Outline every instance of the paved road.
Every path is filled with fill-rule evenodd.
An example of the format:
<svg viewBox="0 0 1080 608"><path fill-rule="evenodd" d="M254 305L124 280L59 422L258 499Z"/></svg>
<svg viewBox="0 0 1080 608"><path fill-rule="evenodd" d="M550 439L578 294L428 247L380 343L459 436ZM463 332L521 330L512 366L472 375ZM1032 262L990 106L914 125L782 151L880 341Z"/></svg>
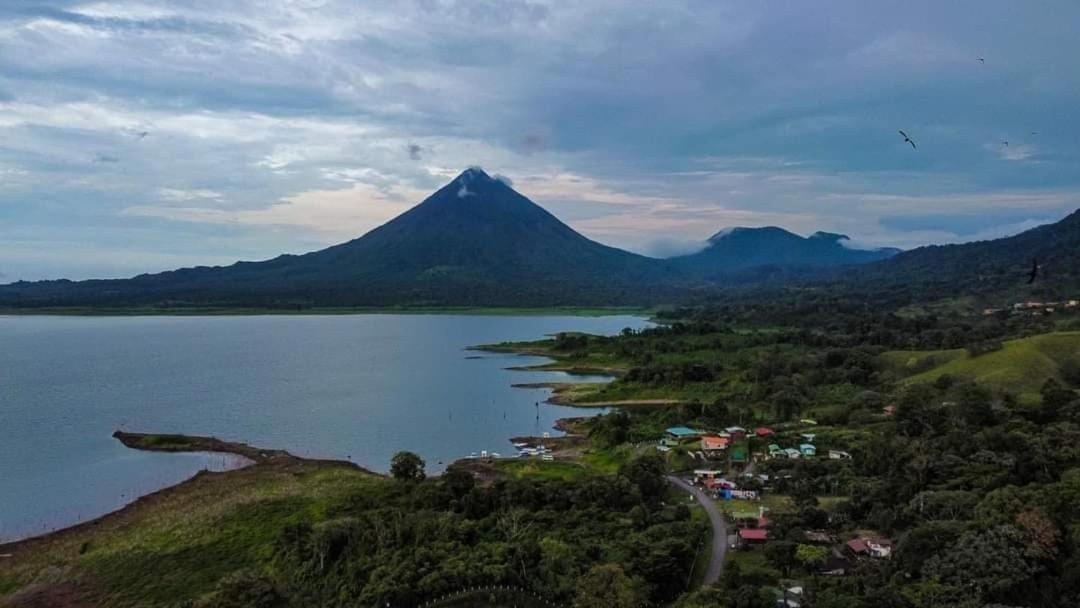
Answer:
<svg viewBox="0 0 1080 608"><path fill-rule="evenodd" d="M703 582L705 586L719 581L728 545L728 535L726 522L723 515L711 498L702 490L673 475L668 475L667 478L670 483L683 490L692 494L704 508L709 517L713 529L711 557L708 569Z"/></svg>

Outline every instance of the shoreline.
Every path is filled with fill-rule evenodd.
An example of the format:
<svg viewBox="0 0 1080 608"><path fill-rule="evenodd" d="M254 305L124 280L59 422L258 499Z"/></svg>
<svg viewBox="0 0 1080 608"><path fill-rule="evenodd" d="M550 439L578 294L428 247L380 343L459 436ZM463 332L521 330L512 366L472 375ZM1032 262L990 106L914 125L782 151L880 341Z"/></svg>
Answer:
<svg viewBox="0 0 1080 608"><path fill-rule="evenodd" d="M24 317L35 316L106 317L147 317L162 316L185 317L214 316L314 316L395 314L406 315L459 315L482 316L571 316L594 317L629 315L650 318L656 313L656 308L640 307L596 306L509 307L455 306L403 306L283 308L241 307L225 307L208 306L171 308L151 307L54 307L32 308L0 308L0 316Z"/></svg>
<svg viewBox="0 0 1080 608"><path fill-rule="evenodd" d="M154 452L173 453L219 453L243 458L249 462L238 467L223 471L212 471L205 469L182 481L142 495L119 508L75 524L36 535L0 543L0 555L14 554L30 547L54 542L89 531L132 516L175 493L180 493L206 479L243 473L258 469L346 468L375 477L386 477L347 460L325 459L313 459L296 456L284 450L264 449L239 442L229 442L211 437L170 434L135 433L116 431L111 435L129 449Z"/></svg>

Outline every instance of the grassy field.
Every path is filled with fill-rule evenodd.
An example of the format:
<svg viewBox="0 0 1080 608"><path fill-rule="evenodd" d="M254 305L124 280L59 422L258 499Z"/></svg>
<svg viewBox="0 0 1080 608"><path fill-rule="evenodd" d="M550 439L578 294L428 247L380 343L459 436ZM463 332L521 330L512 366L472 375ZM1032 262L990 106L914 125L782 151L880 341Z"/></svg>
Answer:
<svg viewBox="0 0 1080 608"><path fill-rule="evenodd" d="M903 379L905 383L931 382L944 375L975 381L995 389L1012 392L1025 401L1034 401L1038 399L1039 390L1048 378L1060 379L1060 367L1066 360L1080 361L1080 332L1059 332L1034 336L1005 342L1001 350L974 357L962 350L928 351L895 351L883 354L884 361L895 368L921 369L920 361L931 358L932 367Z"/></svg>
<svg viewBox="0 0 1080 608"><path fill-rule="evenodd" d="M0 596L22 588L23 605L66 605L53 595L69 593L77 597L92 598L94 605L127 606L174 606L178 600L198 597L212 590L218 580L243 566L268 570L274 544L287 524L318 521L347 504L352 497L388 491L393 484L348 465L287 459L226 473L202 473L186 483L143 498L119 513L43 538L0 547L0 552L13 554L9 559L0 560ZM50 583L59 579L75 582L59 586ZM25 599L41 594L37 604Z"/></svg>

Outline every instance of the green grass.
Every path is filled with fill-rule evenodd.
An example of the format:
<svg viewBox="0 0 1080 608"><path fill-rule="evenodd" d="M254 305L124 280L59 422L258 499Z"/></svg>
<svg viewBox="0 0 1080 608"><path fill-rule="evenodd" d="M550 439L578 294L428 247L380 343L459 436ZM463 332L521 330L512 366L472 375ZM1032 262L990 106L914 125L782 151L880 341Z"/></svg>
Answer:
<svg viewBox="0 0 1080 608"><path fill-rule="evenodd" d="M270 572L274 542L289 523L315 522L340 509L357 496L376 497L393 490L393 484L348 466L303 464L285 467L251 468L226 474L201 476L174 491L169 491L104 520L97 526L79 529L52 538L45 546L0 566L0 597L33 582L44 569L55 567L91 581L104 606L173 606L179 598L195 598L211 591L222 577L245 567Z"/></svg>
<svg viewBox="0 0 1080 608"><path fill-rule="evenodd" d="M595 472L579 464L565 461L544 461L533 459L506 459L494 461L494 466L501 474L517 479L548 480L563 480L570 481L584 478L595 474Z"/></svg>
<svg viewBox="0 0 1080 608"><path fill-rule="evenodd" d="M727 552L727 560L731 563L737 563L742 575L747 578L761 578L771 580L775 582L779 580L781 576L781 572L771 566L763 551L759 550L733 550Z"/></svg>
<svg viewBox="0 0 1080 608"><path fill-rule="evenodd" d="M1017 395L1023 401L1038 401L1040 388L1046 380L1052 378L1060 380L1060 365L1069 359L1080 360L1080 332L1059 332L1034 336L1005 342L1001 350L974 357L969 356L965 351L905 351L885 353L886 361L897 362L906 356L915 358L933 356L937 364L934 368L906 377L904 383L932 382L943 375L974 381L996 390L1007 391Z"/></svg>

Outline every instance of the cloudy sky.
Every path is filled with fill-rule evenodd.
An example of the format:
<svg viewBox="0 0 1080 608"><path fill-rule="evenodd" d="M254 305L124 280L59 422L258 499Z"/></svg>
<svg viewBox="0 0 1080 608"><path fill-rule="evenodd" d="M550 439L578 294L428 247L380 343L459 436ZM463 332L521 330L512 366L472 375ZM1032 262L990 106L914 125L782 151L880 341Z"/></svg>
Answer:
<svg viewBox="0 0 1080 608"><path fill-rule="evenodd" d="M102 277L303 252L357 236L406 209L470 164L509 176L516 188L592 238L657 256L685 250L725 226L779 225L804 234L819 230L848 233L860 244L906 246L994 237L1057 219L1080 206L1080 6L1075 0L870 3L863 0L749 1L400 0L395 2L312 0L183 0L131 1L3 0L0 4L0 280ZM918 151L903 143L898 128L914 137Z"/></svg>

